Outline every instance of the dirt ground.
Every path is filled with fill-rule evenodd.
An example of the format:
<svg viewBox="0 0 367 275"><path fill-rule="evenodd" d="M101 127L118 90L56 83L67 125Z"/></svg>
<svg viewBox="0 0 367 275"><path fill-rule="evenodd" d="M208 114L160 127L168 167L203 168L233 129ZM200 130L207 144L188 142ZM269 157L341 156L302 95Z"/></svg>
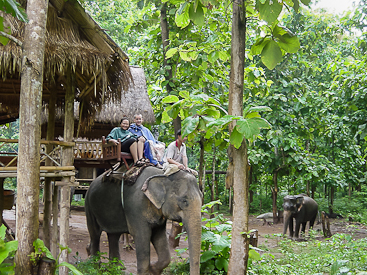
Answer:
<svg viewBox="0 0 367 275"><path fill-rule="evenodd" d="M72 250L72 252L69 256L69 263L76 263L76 254L78 251L78 257L84 260L88 257L85 247L89 242L89 236L86 224L86 219L84 211L71 210L70 227L70 242L69 246ZM278 241L277 238L267 238L268 235L282 233L283 224L278 224L274 225L266 223L262 220L258 220L255 216L250 216L249 228L258 230L259 235L258 246L265 245L269 248L273 248L277 246ZM367 227L357 223L349 223L339 219L331 220L331 231L333 234L338 233L346 233L350 234L356 239L367 237ZM135 250L127 250L123 248L123 243L120 239L120 254L126 268L126 274L130 273L135 274L137 270ZM11 210L5 210L3 216L8 225L15 231L15 209ZM101 239L101 252L108 252L108 246L107 237L104 232ZM181 238L179 248L183 248L188 246L184 238ZM151 261L156 261L157 258L153 248L151 250ZM322 228L322 224L316 224L313 229L321 232ZM171 227L171 222L169 221L167 225L167 232L169 232ZM176 253L172 248L170 255L176 258ZM40 225L40 237L42 240L42 225ZM183 256L189 257L184 254Z"/></svg>

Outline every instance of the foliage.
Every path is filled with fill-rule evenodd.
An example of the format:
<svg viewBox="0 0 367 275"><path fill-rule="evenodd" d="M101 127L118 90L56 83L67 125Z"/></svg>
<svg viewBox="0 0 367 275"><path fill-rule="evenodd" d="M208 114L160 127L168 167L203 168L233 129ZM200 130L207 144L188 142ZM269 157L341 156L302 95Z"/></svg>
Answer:
<svg viewBox="0 0 367 275"><path fill-rule="evenodd" d="M78 253L76 253L76 260L75 264L77 269L83 274L94 275L120 274L126 274L122 271L125 269L124 265L122 261L116 259L110 260L104 255L107 253L100 253L99 255L91 257L84 261L83 261L78 257Z"/></svg>
<svg viewBox="0 0 367 275"><path fill-rule="evenodd" d="M13 258L17 249L18 245L18 241L15 241L17 240L7 242L5 241L6 229L5 225L1 225L0 230L0 274L6 274L10 275L15 274L14 271L15 263L13 262L3 262L8 258Z"/></svg>
<svg viewBox="0 0 367 275"><path fill-rule="evenodd" d="M324 241L319 241L312 239L307 242L294 242L290 240L284 240L280 242L279 247L280 256L276 257L270 253L266 253L262 255L260 260L253 264L249 269L249 274L357 274L367 269L367 258L366 254L367 246L367 239L354 240L349 234L334 234L331 238Z"/></svg>

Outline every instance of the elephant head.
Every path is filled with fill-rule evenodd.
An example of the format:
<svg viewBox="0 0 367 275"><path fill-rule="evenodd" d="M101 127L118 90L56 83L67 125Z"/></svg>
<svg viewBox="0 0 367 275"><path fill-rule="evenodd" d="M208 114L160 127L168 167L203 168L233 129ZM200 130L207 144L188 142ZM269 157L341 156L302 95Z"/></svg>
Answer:
<svg viewBox="0 0 367 275"><path fill-rule="evenodd" d="M181 171L180 172L170 176L156 175L149 178L145 181L146 184L144 193L157 209L161 209L163 216L174 221L183 222L188 234L190 265L190 274L199 274L200 267L199 265L200 261L201 219L201 208L202 194L198 187L196 179L193 175L187 172Z"/></svg>

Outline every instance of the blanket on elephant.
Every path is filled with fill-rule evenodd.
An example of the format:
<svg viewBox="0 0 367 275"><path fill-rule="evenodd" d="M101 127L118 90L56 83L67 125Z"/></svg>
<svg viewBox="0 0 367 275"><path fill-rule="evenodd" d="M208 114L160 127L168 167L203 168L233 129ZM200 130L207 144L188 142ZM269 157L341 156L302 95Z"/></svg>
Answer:
<svg viewBox="0 0 367 275"><path fill-rule="evenodd" d="M124 185L131 186L135 183L138 177L146 167L151 166L155 166L151 163L145 163L144 165L140 167L134 166L132 167L124 174L123 179Z"/></svg>

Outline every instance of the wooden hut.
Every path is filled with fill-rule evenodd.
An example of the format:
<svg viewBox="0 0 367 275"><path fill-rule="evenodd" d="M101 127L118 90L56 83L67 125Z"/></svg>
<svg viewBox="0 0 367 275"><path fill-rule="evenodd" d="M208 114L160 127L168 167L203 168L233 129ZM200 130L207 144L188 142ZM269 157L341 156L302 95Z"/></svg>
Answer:
<svg viewBox="0 0 367 275"><path fill-rule="evenodd" d="M97 131L100 123L105 128L107 133L115 124L120 108L131 108L128 112L145 111L137 106L142 99L140 93L138 104L134 98L136 89L143 78L132 79L132 74L136 68L130 68L128 57L119 47L104 31L84 10L76 0L49 0L44 63L44 80L42 96L42 108L48 112L47 127L44 128L43 137L52 140L63 133L62 128L67 122L62 122L55 126L56 110L63 110L65 106L65 99L67 80L72 73L75 87L74 94L76 125L75 132L89 138L101 137L102 131ZM22 70L22 44L25 27L24 23L0 11L0 15L4 18L4 25L15 39L9 41L6 46L0 45L0 125L17 119L19 115L20 83L20 77ZM74 172L72 166L64 167L47 170L43 167L50 167L55 160L46 159L46 165L40 167L46 171L40 176L49 177L63 177L61 182L62 186L68 185ZM1 183L3 178L16 175L16 167L0 167L0 177ZM145 119L152 122L154 118L145 88L141 92L149 103ZM44 141L40 144L71 147L71 142ZM68 230L68 221L60 225L60 238L62 233ZM54 224L57 224L57 206L52 205ZM63 210L60 217L68 220L68 214ZM50 147L45 150L45 156L49 156ZM44 219L44 230L47 217L51 217L49 212ZM27 1L21 0L21 4L24 8ZM63 168L67 169L63 175L59 170ZM65 203L61 209L68 209ZM57 240L51 242L57 247ZM127 107L126 103L132 103L132 106ZM117 108L112 110L111 105ZM9 141L0 140L0 143ZM68 243L59 241L64 245ZM57 201L54 196L53 202ZM102 111L105 105L106 110ZM62 239L67 240L68 236ZM47 172L52 170L52 174ZM17 142L13 140L8 142Z"/></svg>

